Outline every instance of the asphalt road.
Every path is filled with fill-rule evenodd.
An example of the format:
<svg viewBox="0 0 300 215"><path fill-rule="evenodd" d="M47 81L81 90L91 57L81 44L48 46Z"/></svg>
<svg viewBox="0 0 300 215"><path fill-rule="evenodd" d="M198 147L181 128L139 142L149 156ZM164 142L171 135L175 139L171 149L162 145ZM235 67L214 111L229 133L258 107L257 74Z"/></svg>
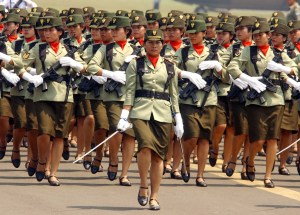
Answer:
<svg viewBox="0 0 300 215"><path fill-rule="evenodd" d="M165 175L161 186L159 200L162 209L158 212L148 211L148 205L142 208L137 201L137 194L139 186L139 180L135 158L128 174L133 186L129 187L118 186L118 180L111 182L106 178L107 162L108 158L104 158L103 164L105 172L94 175L84 170L82 165L72 163L76 151L72 148L70 161L61 161L58 177L61 182L61 187L51 187L45 179L40 183L28 176L24 166L26 153L25 148L21 148L22 162L20 168L15 169L10 162L11 144L9 144L6 156L0 163L0 190L1 194L0 215L73 215L126 214L173 214L220 214L224 215L245 214L265 215L284 214L299 214L300 204L300 178L293 163L289 168L291 176L284 176L278 175L276 166L273 176L276 188L272 189L264 188L263 182L264 162L264 157L257 157L256 167L257 179L253 182L240 180L238 171L229 179L221 170L221 159L218 160L218 165L213 168L207 165L205 179L208 184L207 188L195 187L196 166L192 164L191 179L187 184L180 180L170 179L169 175ZM241 169L240 161L236 171Z"/></svg>

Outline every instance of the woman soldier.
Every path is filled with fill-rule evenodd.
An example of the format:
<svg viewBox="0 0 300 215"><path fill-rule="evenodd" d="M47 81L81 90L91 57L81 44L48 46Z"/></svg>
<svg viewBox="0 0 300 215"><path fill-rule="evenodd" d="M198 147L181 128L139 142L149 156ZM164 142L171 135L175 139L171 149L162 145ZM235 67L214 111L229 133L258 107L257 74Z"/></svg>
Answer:
<svg viewBox="0 0 300 215"><path fill-rule="evenodd" d="M125 88L124 84L126 79L125 74L126 64L128 67L128 63L132 59L132 55L136 55L138 52L138 48L128 43L127 39L131 33L130 20L128 17L118 16L114 16L108 26L108 29L112 29L112 35L115 42L110 44L101 46L89 63L88 70L90 74L106 77L109 79L104 88L106 89L102 91L104 104L106 109L109 122L109 130L111 134L116 131L122 108L125 97L124 92L125 92ZM122 134L116 134L109 142L110 155L108 171L107 173L108 179L112 181L116 179L118 167L118 156L117 156L121 142L122 144L122 172L119 181L120 185L125 186L132 186L127 176L128 171L134 151L135 142L134 133L131 128ZM124 61L127 56L127 62Z"/></svg>
<svg viewBox="0 0 300 215"><path fill-rule="evenodd" d="M135 132L138 144L138 150L137 159L140 178L140 187L137 198L140 205L145 206L148 202L148 188L147 175L150 167L150 173L151 191L149 205L149 210L159 210L160 206L158 200L158 193L163 171L163 161L167 153L170 140L170 136L172 129L172 112L174 113L176 122L175 133L179 139L183 133L183 126L178 104L178 90L177 83L180 72L176 66L172 63L159 56L161 50L163 46L163 32L160 30L146 30L145 39L144 47L147 55L131 62L126 72L126 96L120 120L118 124L118 129L124 131L132 126L128 121L130 117Z"/></svg>
<svg viewBox="0 0 300 215"><path fill-rule="evenodd" d="M51 152L51 164L50 175L48 179L49 184L53 186L59 186L60 184L56 175L58 169L63 148L63 139L67 137L72 108L73 94L70 88L70 81L69 66L76 72L84 71L84 63L77 53L73 54L76 60L66 56L68 54L72 56L69 47L60 43L60 38L63 34L62 23L61 19L56 17L46 17L43 26L45 35L46 43L39 44L29 51L27 55L23 55L24 68L19 73L22 78L35 85L34 96L34 101L38 122L38 136L37 140L38 148L38 165L36 171L36 179L41 182L45 176L45 167L50 144L50 141L53 141ZM31 76L25 69L34 64L39 76ZM57 75L53 74L44 81L42 77L48 75L48 71L52 66L59 67L56 70Z"/></svg>
<svg viewBox="0 0 300 215"><path fill-rule="evenodd" d="M249 156L246 161L246 175L250 181L255 181L255 176L254 159L257 153L262 147L265 142L267 143L266 162L266 170L264 178L265 187L270 188L276 187L271 179L271 173L274 165L277 146L277 141L279 138L281 121L284 109L284 97L280 85L280 79L299 90L300 85L292 79L288 78L287 74L292 74L297 71L296 64L283 52L277 52L271 48L268 43L270 36L270 29L267 23L263 22L255 22L253 29L253 37L256 45L245 48L239 57L232 60L227 69L233 79L239 78L248 83L251 89L247 96L246 105L249 127L250 150ZM266 77L277 92L266 90L266 85L258 80ZM276 62L281 58L284 65ZM246 70L248 74L243 73Z"/></svg>
<svg viewBox="0 0 300 215"><path fill-rule="evenodd" d="M187 172L190 174L190 156L196 145L198 145L197 149L198 161L198 169L196 181L196 186L206 187L207 185L204 179L204 170L209 147L209 143L212 139L213 130L216 116L217 98L217 92L214 84L210 87L210 91L206 92L202 90L196 91L194 96L190 95L185 95L185 91L190 84L183 86L183 90L180 96L182 98L179 102L183 120L185 126L184 143L184 157L185 159ZM214 60L214 55L211 55L209 48L204 46L204 39L206 30L206 26L205 22L196 20L197 21L191 21L187 27L187 32L189 35L191 46L179 50L175 55L179 68L186 68L186 70L193 72L193 74L197 75L196 71L199 71L203 79L210 79L211 81L219 76L219 72L222 71L222 66L218 61ZM204 81L204 85L200 89L204 88L206 83ZM185 78L182 74L181 78ZM199 70L199 65L202 68Z"/></svg>

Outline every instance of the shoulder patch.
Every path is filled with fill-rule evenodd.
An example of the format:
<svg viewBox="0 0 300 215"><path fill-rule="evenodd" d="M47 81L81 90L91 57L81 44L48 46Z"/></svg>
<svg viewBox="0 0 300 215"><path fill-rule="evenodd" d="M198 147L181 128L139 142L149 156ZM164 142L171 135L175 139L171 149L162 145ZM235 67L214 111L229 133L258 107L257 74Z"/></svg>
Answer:
<svg viewBox="0 0 300 215"><path fill-rule="evenodd" d="M30 53L25 52L22 57L24 59L28 59L30 55Z"/></svg>

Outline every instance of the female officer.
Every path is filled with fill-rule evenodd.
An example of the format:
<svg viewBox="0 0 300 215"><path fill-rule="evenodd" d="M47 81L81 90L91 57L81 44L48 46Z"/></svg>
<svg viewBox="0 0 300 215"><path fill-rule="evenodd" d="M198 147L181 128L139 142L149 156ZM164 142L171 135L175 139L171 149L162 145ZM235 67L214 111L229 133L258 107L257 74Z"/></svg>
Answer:
<svg viewBox="0 0 300 215"><path fill-rule="evenodd" d="M50 141L53 141L51 152L51 164L50 175L48 179L49 184L53 186L59 186L60 184L56 175L58 169L63 148L63 139L67 137L68 130L71 113L73 98L72 90L70 90L69 83L70 76L68 67L72 68L74 72L84 71L84 63L75 52L75 57L76 61L71 58L66 56L70 51L68 47L60 43L60 38L63 34L62 23L61 19L56 17L46 17L43 26L45 35L46 43L42 43L36 46L28 52L28 54L22 56L25 69L33 64L36 66L38 76L33 76L31 75L23 69L19 72L22 78L35 85L34 96L34 100L38 122L38 137L37 141L38 147L38 165L36 171L36 179L41 182L45 176L45 168ZM59 62L62 65L56 71L57 75L51 77L43 80L42 73L47 74L47 70L55 64L58 65Z"/></svg>
<svg viewBox="0 0 300 215"><path fill-rule="evenodd" d="M248 83L252 90L247 96L246 105L249 127L250 149L250 154L246 162L246 175L250 181L255 181L255 175L254 160L255 156L265 142L267 143L266 164L266 170L264 178L265 187L270 188L276 187L271 179L271 174L274 163L277 146L277 140L279 139L280 127L282 117L284 109L284 100L283 93L280 86L280 79L299 90L299 84L292 79L288 78L287 74L292 74L297 71L295 63L284 53L277 53L269 46L268 41L270 37L270 29L267 23L263 22L255 22L253 29L253 37L256 45L245 48L239 57L232 60L227 68L228 72L232 75L233 79L239 78ZM272 92L266 89L266 85L259 81L261 75L265 77L276 87L276 92ZM281 54L283 65L276 62L280 54ZM242 73L246 69L249 75ZM266 74L269 69L270 74ZM276 54L277 58L273 58Z"/></svg>

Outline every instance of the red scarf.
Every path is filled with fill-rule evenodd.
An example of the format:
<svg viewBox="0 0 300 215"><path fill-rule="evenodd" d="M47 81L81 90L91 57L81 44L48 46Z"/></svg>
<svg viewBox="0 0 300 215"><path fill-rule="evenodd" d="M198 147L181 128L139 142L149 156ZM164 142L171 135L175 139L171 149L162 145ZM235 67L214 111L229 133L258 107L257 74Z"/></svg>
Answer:
<svg viewBox="0 0 300 215"><path fill-rule="evenodd" d="M3 29L4 27L4 24L0 23L0 33Z"/></svg>
<svg viewBox="0 0 300 215"><path fill-rule="evenodd" d="M18 39L18 35L12 35L8 36L8 38L9 42L12 42Z"/></svg>
<svg viewBox="0 0 300 215"><path fill-rule="evenodd" d="M226 50L230 45L231 47L231 43L227 43L229 44L223 44L223 46Z"/></svg>
<svg viewBox="0 0 300 215"><path fill-rule="evenodd" d="M115 42L121 47L122 51L127 43L127 40L123 40L125 41L119 41Z"/></svg>
<svg viewBox="0 0 300 215"><path fill-rule="evenodd" d="M94 43L97 44L103 43L102 40L94 40Z"/></svg>
<svg viewBox="0 0 300 215"><path fill-rule="evenodd" d="M82 40L82 37L81 37L78 39L76 38L78 44L81 44Z"/></svg>
<svg viewBox="0 0 300 215"><path fill-rule="evenodd" d="M37 38L34 36L30 38L25 38L26 42L29 43L35 40Z"/></svg>
<svg viewBox="0 0 300 215"><path fill-rule="evenodd" d="M144 39L140 39L142 40L138 40L138 41L142 47L144 44Z"/></svg>
<svg viewBox="0 0 300 215"><path fill-rule="evenodd" d="M53 42L49 43L49 44L51 48L52 48L55 53L59 52L58 51L60 42Z"/></svg>
<svg viewBox="0 0 300 215"><path fill-rule="evenodd" d="M300 43L294 43L295 47L299 50L297 51L300 51Z"/></svg>
<svg viewBox="0 0 300 215"><path fill-rule="evenodd" d="M155 68L159 58L159 56L157 57L152 57L148 55L147 56L148 58L154 67Z"/></svg>
<svg viewBox="0 0 300 215"><path fill-rule="evenodd" d="M242 42L242 43L244 47L251 46L252 45L252 41L245 41L247 42Z"/></svg>
<svg viewBox="0 0 300 215"><path fill-rule="evenodd" d="M204 45L193 45L194 50L196 51L198 55L201 55L204 49Z"/></svg>
<svg viewBox="0 0 300 215"><path fill-rule="evenodd" d="M164 40L164 44L168 44L170 41L171 40Z"/></svg>
<svg viewBox="0 0 300 215"><path fill-rule="evenodd" d="M175 51L176 51L181 47L182 43L182 41L180 40L178 41L170 41L170 44Z"/></svg>
<svg viewBox="0 0 300 215"><path fill-rule="evenodd" d="M258 46L258 47L265 56L266 56L267 51L268 51L270 46L268 45L264 45L266 46Z"/></svg>
<svg viewBox="0 0 300 215"><path fill-rule="evenodd" d="M284 49L284 45L282 44L279 46L274 46L275 49L282 50Z"/></svg>

